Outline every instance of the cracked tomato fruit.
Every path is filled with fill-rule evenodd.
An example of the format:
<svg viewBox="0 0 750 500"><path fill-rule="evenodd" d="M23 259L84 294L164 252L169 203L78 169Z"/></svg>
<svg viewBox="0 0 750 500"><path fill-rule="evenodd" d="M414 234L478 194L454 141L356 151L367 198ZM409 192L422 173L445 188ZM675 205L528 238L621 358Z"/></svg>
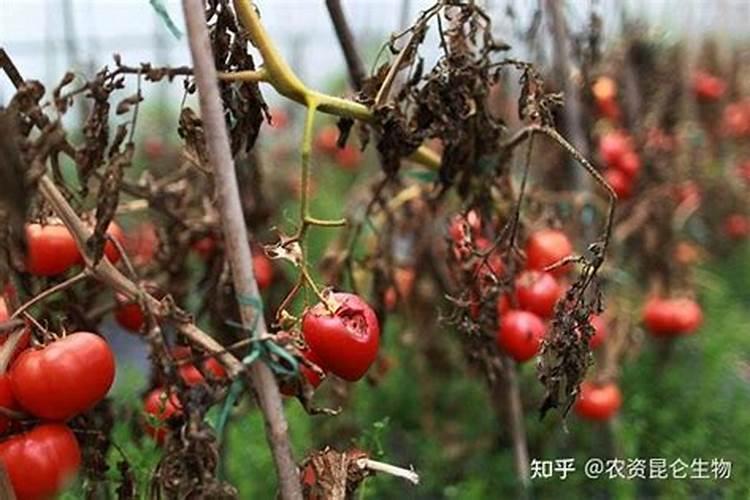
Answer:
<svg viewBox="0 0 750 500"><path fill-rule="evenodd" d="M36 417L57 421L65 421L88 410L105 397L113 382L115 374L115 359L112 351L105 339L93 333L85 332L76 332L39 348L32 348L22 352L12 366L10 371L11 385L14 397L22 408Z"/></svg>
<svg viewBox="0 0 750 500"><path fill-rule="evenodd" d="M518 362L524 362L534 357L539 350L546 329L543 320L535 314L527 311L511 310L504 314L501 319L500 326L497 332L496 340L498 347L512 358Z"/></svg>
<svg viewBox="0 0 750 500"><path fill-rule="evenodd" d="M608 420L615 415L621 406L622 402L622 398L621 393L617 385L613 383L609 383L598 385L588 381L584 381L581 385L579 395L574 407L577 414L584 419L596 421L604 421Z"/></svg>
<svg viewBox="0 0 750 500"><path fill-rule="evenodd" d="M74 434L66 425L58 423L45 423L36 426L30 431L12 436L0 443L0 460L6 470L16 496L17 500L37 500L53 498L73 481L79 470L81 459L80 447Z"/></svg>
<svg viewBox="0 0 750 500"><path fill-rule="evenodd" d="M302 321L302 331L305 341L318 359L322 368L348 381L357 381L365 374L376 358L379 345L380 329L377 317L371 307L358 296L350 293L331 293L326 304L320 302L306 311Z"/></svg>

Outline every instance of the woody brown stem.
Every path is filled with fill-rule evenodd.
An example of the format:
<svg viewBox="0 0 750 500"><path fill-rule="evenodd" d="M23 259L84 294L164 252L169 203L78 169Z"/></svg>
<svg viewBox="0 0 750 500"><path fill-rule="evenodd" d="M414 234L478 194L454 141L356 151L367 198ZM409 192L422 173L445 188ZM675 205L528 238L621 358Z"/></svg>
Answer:
<svg viewBox="0 0 750 500"><path fill-rule="evenodd" d="M204 6L202 0L182 0L189 42L209 156L216 178L217 199L227 256L231 269L235 293L240 298L239 307L242 324L257 337L265 335L267 330L261 309L252 304L261 304L258 286L255 278L248 238L225 120L217 82L217 75L204 14ZM282 498L289 500L302 500L301 489L288 435L288 428L276 379L270 369L263 363L255 363L249 367L249 373L265 422L267 439L274 458Z"/></svg>

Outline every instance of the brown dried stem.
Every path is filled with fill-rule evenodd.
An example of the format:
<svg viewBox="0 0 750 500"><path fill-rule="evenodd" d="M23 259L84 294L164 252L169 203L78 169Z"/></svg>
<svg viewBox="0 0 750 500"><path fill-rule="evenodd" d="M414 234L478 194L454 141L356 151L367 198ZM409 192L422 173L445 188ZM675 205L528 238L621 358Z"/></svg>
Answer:
<svg viewBox="0 0 750 500"><path fill-rule="evenodd" d="M204 14L204 6L202 0L182 0L189 42L209 156L216 177L217 197L227 255L232 273L235 292L241 299L239 305L242 324L258 337L266 334L266 325L261 311L256 309L251 303L260 303L260 295L254 274L252 260L228 136L217 81L217 76ZM255 363L249 368L250 378L256 391L260 407L265 419L267 438L272 451L277 471L282 499L302 499L301 489L288 435L288 428L276 380L270 369L264 363Z"/></svg>

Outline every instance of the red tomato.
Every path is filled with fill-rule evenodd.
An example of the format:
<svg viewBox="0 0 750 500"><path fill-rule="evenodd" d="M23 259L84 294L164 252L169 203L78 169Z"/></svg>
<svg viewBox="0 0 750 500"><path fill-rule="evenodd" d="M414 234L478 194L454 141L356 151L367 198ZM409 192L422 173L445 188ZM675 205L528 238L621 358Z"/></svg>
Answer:
<svg viewBox="0 0 750 500"><path fill-rule="evenodd" d="M66 425L57 423L43 423L24 433L11 436L0 444L0 461L5 467L18 500L39 500L53 497L64 489L77 475L81 459L80 449L75 436Z"/></svg>
<svg viewBox="0 0 750 500"><path fill-rule="evenodd" d="M273 281L273 266L271 261L262 250L258 249L253 252L253 265L255 277L260 290L263 290L269 287Z"/></svg>
<svg viewBox="0 0 750 500"><path fill-rule="evenodd" d="M703 317L701 308L694 300L686 298L666 299L653 297L647 301L642 314L644 325L654 336L672 336L691 333L701 325Z"/></svg>
<svg viewBox="0 0 750 500"><path fill-rule="evenodd" d="M633 188L633 180L619 170L613 168L609 168L604 172L603 176L605 180L610 186L620 200L625 200L631 197Z"/></svg>
<svg viewBox="0 0 750 500"><path fill-rule="evenodd" d="M526 246L527 268L534 270L543 270L547 267L558 262L564 258L572 255L573 248L571 243L567 236L561 230L548 229L544 229L531 234L528 239ZM556 268L551 273L558 277L563 275L568 272L571 267L570 264Z"/></svg>
<svg viewBox="0 0 750 500"><path fill-rule="evenodd" d="M0 374L0 407L11 410L17 410L18 406L12 392L10 379L7 374ZM8 431L14 421L0 414L0 433L4 433Z"/></svg>
<svg viewBox="0 0 750 500"><path fill-rule="evenodd" d="M80 262L81 256L72 235L63 224L27 224L26 228L27 246L26 269L29 273L39 276L52 276L61 274Z"/></svg>
<svg viewBox="0 0 750 500"><path fill-rule="evenodd" d="M114 380L115 370L114 356L107 342L101 337L95 334L86 332L77 332L37 349L29 349L23 352L12 366L10 373L13 393L20 406L28 412L38 417L50 420L64 421L91 408L105 397Z"/></svg>
<svg viewBox="0 0 750 500"><path fill-rule="evenodd" d="M19 340L18 340L14 349L15 353L11 356L10 361L12 361L24 350L29 346L31 338L31 331L27 328ZM6 301L4 297L0 295L0 323L10 320L10 315L8 310ZM6 331L6 332L0 334L0 359L2 359L3 350L1 349L6 343L11 334L15 332Z"/></svg>
<svg viewBox="0 0 750 500"><path fill-rule="evenodd" d="M145 323L145 315L139 304L135 302L125 302L117 307L114 313L114 317L118 324L124 328L133 332L140 332Z"/></svg>
<svg viewBox="0 0 750 500"><path fill-rule="evenodd" d="M516 295L520 309L529 311L543 318L547 318L553 315L555 305L564 292L553 275L547 272L535 271L523 271L516 280Z"/></svg>
<svg viewBox="0 0 750 500"><path fill-rule="evenodd" d="M377 356L379 344L380 330L377 317L371 307L357 295L346 293L332 293L329 299L329 304L333 309L333 313L321 302L305 311L302 322L302 331L305 341L320 361L321 368L349 381L357 381L365 374Z"/></svg>
<svg viewBox="0 0 750 500"><path fill-rule="evenodd" d="M619 161L611 165L613 169L614 167L625 175L632 180L638 173L641 167L641 163L640 158L636 152L631 150L624 153L619 159Z"/></svg>
<svg viewBox="0 0 750 500"><path fill-rule="evenodd" d="M581 385L579 395L575 405L575 410L579 416L587 420L600 421L605 421L611 418L619 409L622 403L622 398L621 393L617 385L613 383L609 383L602 385L596 385L585 380Z"/></svg>
<svg viewBox="0 0 750 500"><path fill-rule="evenodd" d="M620 162L622 156L632 150L629 137L624 132L615 131L604 134L601 138L599 144L599 154L603 162L608 166L613 166Z"/></svg>
<svg viewBox="0 0 750 500"><path fill-rule="evenodd" d="M314 388L316 388L323 382L323 377L314 370L303 363L300 362L300 372L308 383ZM294 383L282 383L280 386L281 393L287 396L293 396L297 393L297 388ZM302 355L308 360L320 367L320 361L310 348L302 350Z"/></svg>
<svg viewBox="0 0 750 500"><path fill-rule="evenodd" d="M147 415L161 422L165 422L172 417L181 413L182 409L181 405L174 392L168 395L164 388L159 387L152 390L148 394L144 400L144 410ZM166 427L162 425L154 426L147 423L144 426L145 432L155 440L160 446L164 442L167 432Z"/></svg>
<svg viewBox="0 0 750 500"><path fill-rule="evenodd" d="M728 215L724 222L723 228L725 233L731 240L742 240L746 238L750 235L750 218L741 214L736 213Z"/></svg>
<svg viewBox="0 0 750 500"><path fill-rule="evenodd" d="M337 143L339 135L339 131L337 127L333 125L327 125L320 129L314 141L314 146L318 152L333 155L335 154L338 148Z"/></svg>
<svg viewBox="0 0 750 500"><path fill-rule="evenodd" d="M190 386L205 383L205 378L199 369L192 363L193 353L189 347L183 346L176 346L171 349L171 354L178 363L178 370L179 374L185 383ZM202 369L212 377L218 380L225 378L227 374L220 362L211 356L202 362Z"/></svg>
<svg viewBox="0 0 750 500"><path fill-rule="evenodd" d="M597 349L606 339L609 333L608 332L607 325L604 319L601 316L595 315L590 318L590 322L594 330L594 334L590 339L589 344L591 349Z"/></svg>
<svg viewBox="0 0 750 500"><path fill-rule="evenodd" d="M142 266L152 262L158 250L159 245L159 241L156 228L152 222L143 222L137 226L126 236L125 243L125 247L130 257L133 264L137 266Z"/></svg>
<svg viewBox="0 0 750 500"><path fill-rule="evenodd" d="M360 164L362 160L362 153L358 148L348 143L344 148L338 148L335 153L334 158L336 163L345 170L355 170Z"/></svg>
<svg viewBox="0 0 750 500"><path fill-rule="evenodd" d="M722 79L707 72L699 71L694 75L693 82L693 89L698 99L705 101L714 101L719 99L724 93L726 89L726 84Z"/></svg>
<svg viewBox="0 0 750 500"><path fill-rule="evenodd" d="M10 316L5 298L1 295L0 296L0 323L8 320Z"/></svg>
<svg viewBox="0 0 750 500"><path fill-rule="evenodd" d="M511 310L502 316L500 326L497 333L496 342L500 349L518 362L523 362L535 357L541 345L541 341L545 333L545 326L542 320L536 315L530 312L517 310Z"/></svg>
<svg viewBox="0 0 750 500"><path fill-rule="evenodd" d="M107 230L107 234L118 242L120 246L124 246L126 240L124 232L116 222L112 221ZM110 262L115 263L120 260L120 253L116 246L111 241L107 240L104 250L105 255Z"/></svg>

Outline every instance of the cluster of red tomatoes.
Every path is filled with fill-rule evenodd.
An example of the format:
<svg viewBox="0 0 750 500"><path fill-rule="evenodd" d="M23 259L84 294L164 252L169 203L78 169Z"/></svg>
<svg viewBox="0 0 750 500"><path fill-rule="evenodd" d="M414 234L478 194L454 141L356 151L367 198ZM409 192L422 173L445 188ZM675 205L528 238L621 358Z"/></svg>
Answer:
<svg viewBox="0 0 750 500"><path fill-rule="evenodd" d="M337 127L333 125L327 125L320 129L315 138L314 142L314 146L317 152L328 156L334 160L336 164L346 170L354 170L359 166L362 160L362 152L350 142L346 144L342 149L337 146L339 131Z"/></svg>
<svg viewBox="0 0 750 500"><path fill-rule="evenodd" d="M634 184L641 167L640 158L634 147L633 142L627 133L621 130L617 130L606 133L602 136L599 143L599 155L603 163L607 167L603 174L604 177L620 199L627 199L632 195Z"/></svg>
<svg viewBox="0 0 750 500"><path fill-rule="evenodd" d="M0 460L6 471L18 500L49 498L63 489L77 474L81 459L81 452L76 437L65 422L93 407L107 395L116 374L114 356L107 342L100 336L87 332L76 332L50 342L41 347L29 347L30 333L26 329L12 346L5 336L0 347L0 358L10 361L8 368L0 376L0 406L9 411L0 416L0 430L5 436L0 443ZM0 322L8 319L4 299L0 298ZM10 418L11 411L23 419Z"/></svg>
<svg viewBox="0 0 750 500"><path fill-rule="evenodd" d="M167 429L164 423L182 414L182 405L177 394L169 389L166 385L162 383L148 393L144 399L144 411L149 418L144 427L145 432L159 444L163 444L167 434ZM199 363L200 368L193 362L194 354L190 348L185 346L176 346L169 351L177 366L177 372L183 383L189 387L207 383L207 378L211 381L222 381L226 379L227 375L222 365L212 356Z"/></svg>

